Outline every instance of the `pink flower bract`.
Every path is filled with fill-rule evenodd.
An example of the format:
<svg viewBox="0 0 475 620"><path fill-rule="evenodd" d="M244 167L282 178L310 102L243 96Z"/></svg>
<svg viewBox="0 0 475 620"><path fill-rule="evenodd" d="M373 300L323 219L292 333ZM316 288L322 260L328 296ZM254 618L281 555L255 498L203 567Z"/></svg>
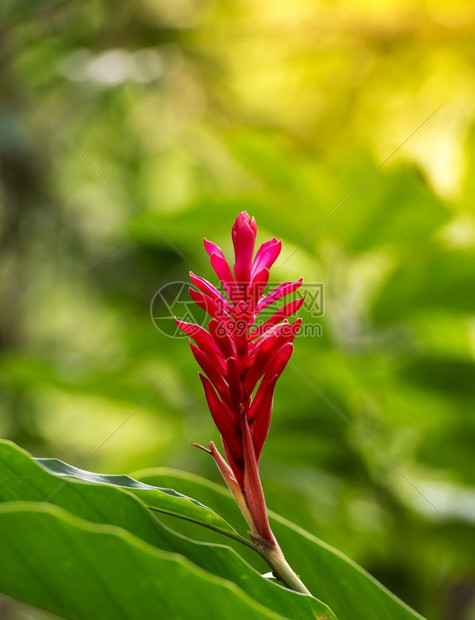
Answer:
<svg viewBox="0 0 475 620"><path fill-rule="evenodd" d="M193 339L192 352L203 372L200 376L209 409L221 436L228 463L220 456L212 443L211 451L223 475L255 533L273 545L275 541L269 527L264 498L258 472L258 463L270 425L275 384L293 353L293 341L301 325L300 318L291 323L287 319L302 307L304 297L294 299L272 313L267 320L260 320L259 315L265 308L294 292L301 286L302 280L282 283L267 295L263 295L269 279L269 271L281 252L281 242L274 238L261 245L254 254L257 229L255 220L244 211L237 218L232 229L235 259L232 269L220 248L208 240L203 241L212 266L222 285L224 294L204 278L189 273L195 288L190 288L191 298L211 316L207 330L197 325L177 320L178 327Z"/></svg>

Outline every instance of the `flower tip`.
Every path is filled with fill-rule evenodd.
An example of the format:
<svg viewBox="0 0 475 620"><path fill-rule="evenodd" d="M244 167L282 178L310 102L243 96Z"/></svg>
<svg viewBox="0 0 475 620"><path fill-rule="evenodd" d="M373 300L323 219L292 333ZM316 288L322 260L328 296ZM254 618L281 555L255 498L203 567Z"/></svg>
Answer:
<svg viewBox="0 0 475 620"><path fill-rule="evenodd" d="M248 212L243 210L237 217L234 223L232 230L232 236L235 237L246 229L251 231L254 237L256 236L257 232L257 225L254 217L249 216Z"/></svg>
<svg viewBox="0 0 475 620"><path fill-rule="evenodd" d="M205 249L209 256L210 256L217 253L217 245L205 238L203 240Z"/></svg>
<svg viewBox="0 0 475 620"><path fill-rule="evenodd" d="M212 385L208 378L202 373L200 371L199 376L199 377L203 386L203 388L205 391Z"/></svg>

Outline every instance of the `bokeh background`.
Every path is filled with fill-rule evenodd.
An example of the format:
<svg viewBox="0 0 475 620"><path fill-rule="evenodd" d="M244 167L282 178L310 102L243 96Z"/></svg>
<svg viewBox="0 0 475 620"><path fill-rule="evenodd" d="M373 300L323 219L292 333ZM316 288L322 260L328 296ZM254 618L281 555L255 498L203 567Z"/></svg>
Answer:
<svg viewBox="0 0 475 620"><path fill-rule="evenodd" d="M213 278L201 241L206 236L231 250L230 226L242 209L257 217L261 241L274 234L283 240L284 252L272 274L273 280L299 278L325 284L325 309L320 336L298 338L293 361L299 372L288 367L277 389L272 431L263 455L262 473L269 506L352 557L419 612L436 620L475 619L475 417L475 218L475 5L471 1L272 0L143 0L123 3L8 0L2 3L0 33L0 185L1 394L0 433L39 456L56 456L77 466L187 358L188 345L159 333L149 316L153 294L167 282L186 279L192 262L194 272ZM87 463L87 469L116 473L163 464L220 479L211 462L189 444L217 438L202 395L194 361L187 361ZM3 600L0 616L11 619L47 617ZM400 149L321 227L330 214L401 145Z"/></svg>

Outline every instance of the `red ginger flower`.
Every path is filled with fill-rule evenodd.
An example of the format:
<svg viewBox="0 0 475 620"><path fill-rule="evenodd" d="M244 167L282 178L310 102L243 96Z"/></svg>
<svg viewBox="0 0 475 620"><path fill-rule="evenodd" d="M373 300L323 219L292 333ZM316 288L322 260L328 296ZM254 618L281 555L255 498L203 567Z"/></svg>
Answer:
<svg viewBox="0 0 475 620"><path fill-rule="evenodd" d="M237 217L232 230L235 259L232 271L220 247L209 241L204 241L212 266L223 286L227 296L223 295L208 281L190 272L190 279L197 289L189 288L192 299L211 316L207 331L198 325L177 321L178 326L195 341L191 346L193 354L204 373L200 375L209 409L221 436L228 463L219 453L213 443L209 444L211 453L250 526L253 536L272 546L277 546L269 525L264 497L258 471L259 458L270 426L274 388L293 351L293 340L301 324L301 318L290 324L287 318L299 310L303 303L304 296L289 302L256 327L259 314L269 305L296 291L302 285L302 280L280 284L269 295L263 296L269 277L269 270L280 254L282 243L274 238L261 245L254 256L254 250L257 231L255 220L244 211Z"/></svg>

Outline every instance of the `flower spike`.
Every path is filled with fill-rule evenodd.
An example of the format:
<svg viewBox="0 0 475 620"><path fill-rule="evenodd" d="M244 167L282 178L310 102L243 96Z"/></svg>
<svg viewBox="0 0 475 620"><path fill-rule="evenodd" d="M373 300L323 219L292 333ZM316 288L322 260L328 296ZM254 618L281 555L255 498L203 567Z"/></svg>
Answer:
<svg viewBox="0 0 475 620"><path fill-rule="evenodd" d="M210 318L207 329L175 319L179 328L193 339L192 352L203 372L200 376L211 415L220 433L227 460L220 453L211 441L208 449L194 444L211 454L251 529L250 535L257 549L274 569L274 573L291 588L308 593L286 562L270 528L265 500L258 469L261 452L270 427L274 389L293 352L293 341L301 325L300 318L290 324L288 318L300 309L305 297L293 299L274 311L266 321L258 316L267 307L295 292L302 285L302 280L282 283L266 296L264 292L269 280L269 270L280 254L281 242L274 238L261 245L254 254L257 231L255 219L243 211L237 218L232 229L234 261L231 267L221 249L214 243L205 239L204 243L213 269L221 282L225 295L205 279L192 273L189 277L196 288L190 288L190 295L197 305L206 311Z"/></svg>

